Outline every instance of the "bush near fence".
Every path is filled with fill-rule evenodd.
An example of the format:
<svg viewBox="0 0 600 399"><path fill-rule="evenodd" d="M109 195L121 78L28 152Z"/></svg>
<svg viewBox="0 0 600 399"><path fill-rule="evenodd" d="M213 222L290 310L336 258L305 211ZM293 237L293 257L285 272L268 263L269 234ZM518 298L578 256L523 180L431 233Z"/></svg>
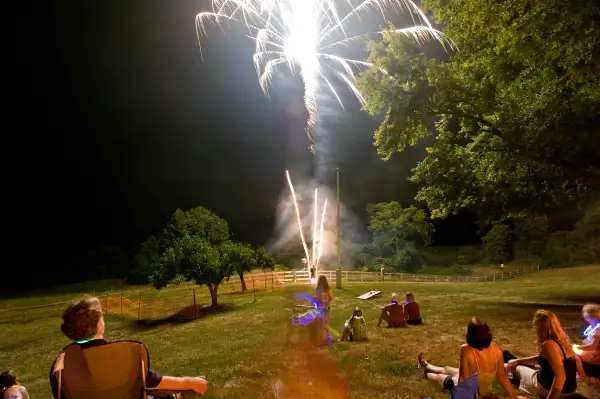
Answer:
<svg viewBox="0 0 600 399"><path fill-rule="evenodd" d="M191 318L199 316L200 308L210 306L211 300L207 287L186 283L165 288L161 290L145 290L97 293L89 293L101 299L104 313L120 315L139 320L154 320L174 317ZM310 277L308 271L281 271L283 272L257 273L244 275L248 291L242 292L241 282L238 276L234 276L219 286L219 303L229 305L240 305L255 302L257 295L289 285L309 283ZM536 265L507 272L501 272L485 276L460 276L422 275L406 273L384 273L341 270L342 283L397 282L491 282L508 280L523 274L538 271L540 267ZM63 301L35 306L6 308L0 310L0 323L20 322L47 317L59 317L69 301ZM325 275L332 284L336 278L336 270L320 270L319 275Z"/></svg>

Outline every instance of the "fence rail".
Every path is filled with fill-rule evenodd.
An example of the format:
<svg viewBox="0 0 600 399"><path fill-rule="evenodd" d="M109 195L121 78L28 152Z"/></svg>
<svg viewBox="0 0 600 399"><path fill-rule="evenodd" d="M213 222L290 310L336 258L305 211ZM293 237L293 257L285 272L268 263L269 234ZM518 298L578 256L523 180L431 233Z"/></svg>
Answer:
<svg viewBox="0 0 600 399"><path fill-rule="evenodd" d="M197 317L203 308L211 304L211 298L206 287L196 286L192 284L182 284L178 286L171 286L159 291L154 290L118 291L99 293L92 293L100 299L105 313L122 315L139 320L160 319L175 317ZM258 273L244 275L246 291L242 290L243 286L239 277L235 275L219 286L219 302L233 304L256 302L256 295L289 285L310 283L310 273L305 270ZM342 283L393 282L491 282L502 281L539 270L539 266L531 266L484 276L470 276L424 275L405 273L384 273L341 270ZM0 324L11 322L59 316L69 300L24 307L12 307L0 308ZM336 270L321 270L318 275L324 275L331 281L335 281Z"/></svg>

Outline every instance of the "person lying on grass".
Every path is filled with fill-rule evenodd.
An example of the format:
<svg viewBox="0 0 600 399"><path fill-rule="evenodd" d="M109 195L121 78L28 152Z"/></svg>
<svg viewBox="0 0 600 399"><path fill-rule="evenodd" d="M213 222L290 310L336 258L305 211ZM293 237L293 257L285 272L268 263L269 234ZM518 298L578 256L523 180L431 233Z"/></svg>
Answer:
<svg viewBox="0 0 600 399"><path fill-rule="evenodd" d="M381 308L381 313L376 327L380 327L382 321L385 321L388 325L388 327L408 327L405 319L403 306L397 302L397 294L393 293L391 296L391 303Z"/></svg>
<svg viewBox="0 0 600 399"><path fill-rule="evenodd" d="M362 341L367 340L366 327L366 323L363 317L362 309L356 307L353 313L352 317L345 322L345 326L341 337L339 342L354 341Z"/></svg>
<svg viewBox="0 0 600 399"><path fill-rule="evenodd" d="M105 330L105 324L100 299L93 297L84 297L69 304L63 313L61 329L64 335L73 342L69 345L80 345L82 350L93 347L109 344L103 337ZM165 391L193 391L202 395L206 392L208 384L204 377L188 378L179 378L161 375L149 368L146 378L146 388L155 388ZM58 398L58 385L57 374L59 355L53 364L50 371L50 381L54 399L67 399L63 390Z"/></svg>
<svg viewBox="0 0 600 399"><path fill-rule="evenodd" d="M514 371L515 380L519 380L519 390L529 395L549 399L567 398L576 395L577 385L577 373L583 378L587 377L580 360L575 354L568 336L562 328L558 318L553 312L545 310L539 310L534 314L533 323L536 334L536 339L539 351L537 355L525 358L512 359L508 361L507 368ZM540 365L538 369L524 366L535 366Z"/></svg>
<svg viewBox="0 0 600 399"><path fill-rule="evenodd" d="M595 304L585 304L582 310L582 316L589 325L586 329L585 332L586 337L582 345L575 345L574 350L578 357L581 359L584 370L589 377L600 379L600 306Z"/></svg>
<svg viewBox="0 0 600 399"><path fill-rule="evenodd" d="M486 322L474 317L468 322L466 337L466 343L461 348L459 368L434 366L423 359L423 354L419 354L418 359L419 367L424 368L424 377L429 380L438 381L444 390L449 390L472 375L477 374L478 387L480 399L496 398L492 392L492 382L498 381L511 399L516 399L515 391L505 371L503 357L501 349L493 340L492 332Z"/></svg>
<svg viewBox="0 0 600 399"><path fill-rule="evenodd" d="M404 316L407 324L412 325L419 325L423 323L421 318L420 313L419 305L414 301L414 295L410 292L406 292L406 299L403 305L404 309Z"/></svg>
<svg viewBox="0 0 600 399"><path fill-rule="evenodd" d="M29 399L29 397L27 389L19 383L18 379L13 373L9 371L5 371L0 374L0 387L1 399Z"/></svg>

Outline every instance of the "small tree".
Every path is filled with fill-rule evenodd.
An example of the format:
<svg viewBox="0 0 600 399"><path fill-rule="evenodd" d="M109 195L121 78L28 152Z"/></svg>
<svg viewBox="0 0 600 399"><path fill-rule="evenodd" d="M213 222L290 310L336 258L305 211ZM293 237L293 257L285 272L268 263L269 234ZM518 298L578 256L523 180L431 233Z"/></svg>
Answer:
<svg viewBox="0 0 600 399"><path fill-rule="evenodd" d="M178 274L182 275L186 281L192 281L199 285L207 285L211 296L211 307L218 307L218 287L224 280L228 280L235 270L229 263L223 261L220 248L213 245L208 241L196 235L186 235L174 241L174 246L167 248L163 253L160 260L151 277L151 281L154 287L158 289L163 287Z"/></svg>
<svg viewBox="0 0 600 399"><path fill-rule="evenodd" d="M244 277L244 272L249 272L256 266L256 254L249 244L238 243L230 241L226 241L220 245L220 249L223 262L228 263L239 275L242 287L242 291L247 291L247 288Z"/></svg>
<svg viewBox="0 0 600 399"><path fill-rule="evenodd" d="M507 225L500 223L494 223L492 228L482 239L484 243L484 251L487 258L492 262L501 263L509 260L511 252L510 243L511 245L510 229Z"/></svg>
<svg viewBox="0 0 600 399"><path fill-rule="evenodd" d="M258 247L255 251L256 266L261 268L263 270L275 270L276 262L270 253L263 247Z"/></svg>

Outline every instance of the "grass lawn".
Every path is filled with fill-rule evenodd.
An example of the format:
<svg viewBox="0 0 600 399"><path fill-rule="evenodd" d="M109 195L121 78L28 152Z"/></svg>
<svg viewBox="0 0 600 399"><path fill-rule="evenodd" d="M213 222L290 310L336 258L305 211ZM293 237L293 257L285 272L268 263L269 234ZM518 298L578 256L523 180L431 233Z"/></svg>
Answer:
<svg viewBox="0 0 600 399"><path fill-rule="evenodd" d="M285 345L294 294L308 291L306 287L298 286L257 294L256 304L244 298L236 301L235 294L223 295L220 300L235 303L226 310L187 322L143 327L131 319L109 314L106 318L106 338L110 340L131 339L143 341L150 351L153 368L165 375L206 375L211 385L207 396L234 398L303 397L339 398L348 394L360 398L448 398L435 383L424 381L416 365L417 353L424 352L435 364L457 366L465 327L471 316L478 316L488 321L500 346L518 355L535 354L531 320L535 309L544 308L555 311L571 337L578 342L585 323L580 316L581 305L587 302L600 302L600 290L597 284L600 266L541 271L505 282L471 283L370 283L346 285L343 290L334 290L332 327L341 332L344 320L350 316L355 305L361 306L368 324L369 342L336 344L329 349L315 349L304 343L306 328L294 326L292 345ZM47 316L0 323L0 370L14 369L34 399L51 397L47 377L48 370L56 355L68 342L59 331L60 314L52 311ZM412 291L420 304L426 325L407 329L375 328L380 306L387 302L390 293ZM33 303L58 302L74 295L45 291L36 298L26 298L21 305L18 299L10 299L10 307L27 306ZM355 297L372 289L382 290L385 296L368 302L359 302ZM0 300L0 309L8 305Z"/></svg>

